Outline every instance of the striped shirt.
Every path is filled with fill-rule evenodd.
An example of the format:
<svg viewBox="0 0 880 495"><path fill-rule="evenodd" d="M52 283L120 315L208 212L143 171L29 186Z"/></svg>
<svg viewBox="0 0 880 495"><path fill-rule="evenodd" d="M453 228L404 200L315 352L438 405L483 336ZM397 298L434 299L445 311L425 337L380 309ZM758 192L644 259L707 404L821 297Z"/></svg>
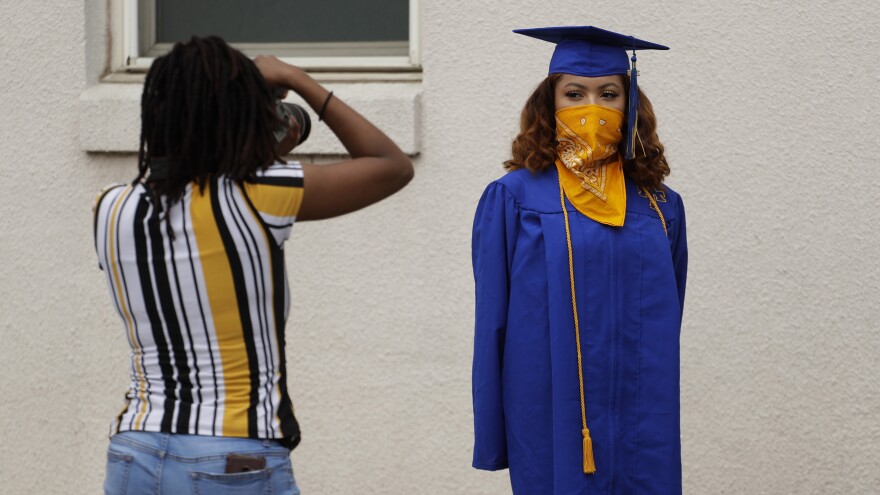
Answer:
<svg viewBox="0 0 880 495"><path fill-rule="evenodd" d="M94 234L99 264L106 276L113 304L122 320L131 351L131 380L124 408L113 423L111 433L130 430L239 437L279 439L292 448L299 442L299 429L287 390L284 331L289 309L289 296L282 243L288 238L302 200L303 174L299 163L275 164L244 183L222 177L211 179L202 191L196 184L188 185L181 200L166 211L159 209L143 184L109 187L99 197L95 206Z"/></svg>

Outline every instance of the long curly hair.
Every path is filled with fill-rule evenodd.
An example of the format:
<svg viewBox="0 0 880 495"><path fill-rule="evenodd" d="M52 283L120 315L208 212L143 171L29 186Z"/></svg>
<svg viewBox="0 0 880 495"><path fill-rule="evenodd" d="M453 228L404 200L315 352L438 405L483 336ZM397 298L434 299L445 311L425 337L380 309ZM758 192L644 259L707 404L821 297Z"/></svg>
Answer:
<svg viewBox="0 0 880 495"><path fill-rule="evenodd" d="M539 172L553 165L557 157L556 145L555 96L555 86L562 74L551 74L540 83L527 101L521 115L519 133L512 143L512 158L504 162L505 169L509 171L525 168L533 172ZM639 99L637 131L633 160L623 160L623 167L625 175L640 187L657 188L670 173L669 166L664 154L664 147L656 134L656 119L651 103L639 87ZM624 76L624 94L629 94L629 78Z"/></svg>
<svg viewBox="0 0 880 495"><path fill-rule="evenodd" d="M210 178L221 174L235 180L245 180L257 171L279 160L273 130L283 123L276 114L274 94L252 60L217 37L193 38L188 42L175 44L170 52L154 61L146 77L141 102L141 132L136 183L142 181L150 173L149 186L154 195L164 195L169 205L180 199L188 183L195 181L203 189ZM156 178L150 164L159 157L167 163L165 176Z"/></svg>

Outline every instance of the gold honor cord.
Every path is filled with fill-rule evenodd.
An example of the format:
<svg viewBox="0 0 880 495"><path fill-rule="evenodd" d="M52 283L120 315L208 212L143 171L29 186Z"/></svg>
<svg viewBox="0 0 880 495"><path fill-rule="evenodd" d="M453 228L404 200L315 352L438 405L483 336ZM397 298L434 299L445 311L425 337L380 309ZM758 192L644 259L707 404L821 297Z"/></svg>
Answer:
<svg viewBox="0 0 880 495"><path fill-rule="evenodd" d="M658 214L662 224L665 233L668 239L669 236L664 216L661 211L652 193L646 188L642 189L649 201L652 209Z"/></svg>
<svg viewBox="0 0 880 495"><path fill-rule="evenodd" d="M575 283L573 265L573 256L570 231L569 221L562 184L560 177L559 181L560 197L560 201L564 217L568 255L569 271L571 287L572 303L575 332L579 385L580 400L582 423L583 447L583 469L585 474L592 474L596 471L590 434L587 427L582 359L579 324L575 288Z"/></svg>
<svg viewBox="0 0 880 495"><path fill-rule="evenodd" d="M560 175L558 176L560 195L560 202L564 218L568 256L570 283L577 358L583 441L583 469L585 474L594 474L596 470L592 446L592 442L586 420L585 392L583 374L583 363L580 338L579 320L576 299L576 294L573 261L573 253L571 240L570 227L563 188ZM667 226L663 215L653 196L647 188L643 188L652 208L659 216L665 233L668 238Z"/></svg>

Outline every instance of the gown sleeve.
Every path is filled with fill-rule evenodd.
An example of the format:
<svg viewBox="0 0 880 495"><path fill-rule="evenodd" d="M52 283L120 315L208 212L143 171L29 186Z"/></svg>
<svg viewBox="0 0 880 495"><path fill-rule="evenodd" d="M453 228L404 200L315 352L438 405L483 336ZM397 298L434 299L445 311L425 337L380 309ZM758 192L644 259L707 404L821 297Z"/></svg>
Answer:
<svg viewBox="0 0 880 495"><path fill-rule="evenodd" d="M686 230L685 210L683 203L680 197L678 197L677 206L676 224L673 229L672 244L671 248L673 266L675 274L680 305L683 313L687 273L688 257Z"/></svg>
<svg viewBox="0 0 880 495"><path fill-rule="evenodd" d="M517 232L517 207L508 190L502 184L494 183L488 186L479 202L474 221L472 240L472 256L476 294L474 351L472 375L472 388L475 430L475 438L473 468L488 470L504 469L508 467L507 445L502 390L502 373L509 298L509 269Z"/></svg>

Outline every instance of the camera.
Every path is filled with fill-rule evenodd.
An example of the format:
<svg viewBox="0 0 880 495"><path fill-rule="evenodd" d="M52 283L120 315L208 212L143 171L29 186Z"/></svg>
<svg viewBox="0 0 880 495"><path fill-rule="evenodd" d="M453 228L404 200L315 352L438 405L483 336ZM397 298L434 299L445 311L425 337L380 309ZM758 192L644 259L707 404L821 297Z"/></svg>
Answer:
<svg viewBox="0 0 880 495"><path fill-rule="evenodd" d="M283 120L285 124L276 128L274 134L276 141L280 143L287 135L289 127L287 124L292 117L299 125L300 131L299 141L295 145L299 145L306 141L309 135L311 126L311 121L308 113L304 108L296 104L284 102L280 99L276 99L276 112L279 118Z"/></svg>

